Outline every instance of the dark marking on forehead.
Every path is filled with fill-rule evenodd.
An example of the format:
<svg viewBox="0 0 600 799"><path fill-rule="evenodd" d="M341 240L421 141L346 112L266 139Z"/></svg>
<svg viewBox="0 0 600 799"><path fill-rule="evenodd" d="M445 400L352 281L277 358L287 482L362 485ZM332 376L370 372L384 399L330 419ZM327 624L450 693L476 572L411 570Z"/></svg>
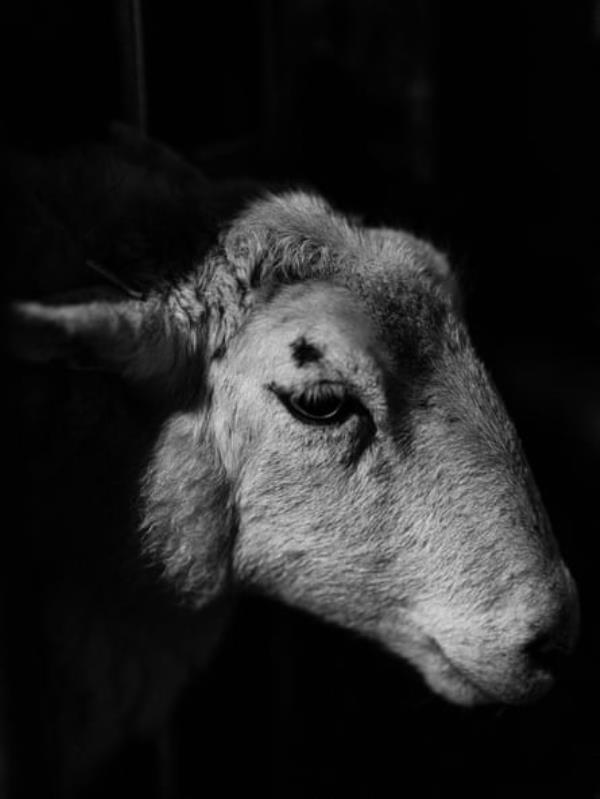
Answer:
<svg viewBox="0 0 600 799"><path fill-rule="evenodd" d="M291 347L293 359L298 366L302 367L308 363L317 362L322 358L323 354L318 348L309 342L302 336L292 342Z"/></svg>

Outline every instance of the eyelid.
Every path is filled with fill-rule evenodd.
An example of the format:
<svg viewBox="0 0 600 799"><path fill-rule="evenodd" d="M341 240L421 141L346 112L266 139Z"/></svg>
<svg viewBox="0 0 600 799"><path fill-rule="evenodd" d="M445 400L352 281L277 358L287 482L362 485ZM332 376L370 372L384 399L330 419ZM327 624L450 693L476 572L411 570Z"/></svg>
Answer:
<svg viewBox="0 0 600 799"><path fill-rule="evenodd" d="M342 397L354 397L354 395L344 383L338 381L323 380L307 385L288 387L281 386L274 382L268 383L267 388L271 391L280 399L284 399L291 396L319 396L320 393L324 394L328 393Z"/></svg>
<svg viewBox="0 0 600 799"><path fill-rule="evenodd" d="M269 390L273 391L291 415L303 423L316 426L341 425L351 416L355 415L368 418L372 421L372 417L368 409L344 383L324 380L295 390L281 387L274 383L268 385ZM340 397L340 409L329 416L313 416L297 408L297 399L303 397L314 397L319 398L320 393L326 397Z"/></svg>
<svg viewBox="0 0 600 799"><path fill-rule="evenodd" d="M347 397L344 395L337 395L336 392L320 397L315 394L311 398L306 394L295 395L293 394L287 398L287 403L291 411L296 413L303 421L311 421L321 424L326 424L340 422L347 404Z"/></svg>
<svg viewBox="0 0 600 799"><path fill-rule="evenodd" d="M323 380L316 383L313 383L301 390L293 393L309 397L326 395L344 397L350 394L347 388L343 383L325 380Z"/></svg>

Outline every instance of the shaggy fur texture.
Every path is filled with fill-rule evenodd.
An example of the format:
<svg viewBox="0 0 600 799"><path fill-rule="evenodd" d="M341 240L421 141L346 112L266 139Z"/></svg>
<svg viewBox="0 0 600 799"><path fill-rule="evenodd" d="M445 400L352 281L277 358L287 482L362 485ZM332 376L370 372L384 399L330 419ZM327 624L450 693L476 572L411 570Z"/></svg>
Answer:
<svg viewBox="0 0 600 799"><path fill-rule="evenodd" d="M20 360L55 366L40 375L76 408L81 427L49 396L41 411L67 427L72 449L49 448L71 476L74 451L98 456L108 447L113 493L81 472L75 488L101 510L95 519L60 502L62 472L55 467L59 496L45 511L69 533L49 555L67 574L68 590L52 593L54 631L78 601L101 632L108 652L114 652L115 638L143 619L138 637L130 642L134 663L170 663L173 694L189 661L209 652L216 638L213 608L247 587L264 592L375 639L415 665L435 692L461 703L530 701L553 682L548 663L532 656L532 644L543 639L545 651L567 651L574 641L577 611L575 588L562 562L511 422L473 349L457 308L455 281L445 259L428 244L397 230L363 228L333 211L322 198L299 191L266 195L232 215L222 209L236 206L169 152L143 145L132 160L130 141L120 155L100 149L85 164L86 200L101 198L94 236L80 237L90 218L72 206L72 179L66 201L49 177L37 178L47 205L46 221L59 212L86 257L98 260L143 294L139 299L77 279L60 283L68 297L26 297L11 308L11 347ZM315 409L326 395L335 415L323 421L302 415L303 402ZM111 703L111 723L119 728L134 687ZM115 589L95 602L81 574ZM83 554L77 578L72 573L75 529ZM121 189L107 202L107 174ZM86 764L100 747L91 731ZM83 644L71 660L84 670ZM102 557L89 558L102 539ZM106 442L108 427L121 432ZM137 701L142 716L149 702Z"/></svg>

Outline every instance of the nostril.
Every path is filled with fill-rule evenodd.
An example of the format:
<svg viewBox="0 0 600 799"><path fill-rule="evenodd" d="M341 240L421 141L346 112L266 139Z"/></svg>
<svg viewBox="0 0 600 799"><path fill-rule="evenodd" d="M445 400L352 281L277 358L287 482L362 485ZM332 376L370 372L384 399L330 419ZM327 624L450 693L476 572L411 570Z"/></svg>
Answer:
<svg viewBox="0 0 600 799"><path fill-rule="evenodd" d="M556 639L556 636L548 633L542 633L537 636L524 647L525 653L535 666L542 669L551 672L554 676L562 669L569 655L570 649L567 643Z"/></svg>
<svg viewBox="0 0 600 799"><path fill-rule="evenodd" d="M567 574L566 588L562 603L552 612L548 613L544 626L538 629L528 643L524 646L523 651L533 667L549 672L554 676L564 668L576 642L579 626L579 605L575 586L571 578Z"/></svg>

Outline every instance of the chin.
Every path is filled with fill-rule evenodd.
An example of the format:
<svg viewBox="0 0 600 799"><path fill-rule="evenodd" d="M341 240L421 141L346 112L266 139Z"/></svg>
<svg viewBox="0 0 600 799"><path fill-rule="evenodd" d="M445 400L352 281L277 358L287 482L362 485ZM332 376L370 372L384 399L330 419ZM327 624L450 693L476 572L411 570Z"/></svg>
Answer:
<svg viewBox="0 0 600 799"><path fill-rule="evenodd" d="M425 635L411 639L410 644L404 639L402 649L396 651L414 666L421 675L431 691L451 703L465 707L500 705L516 706L529 704L539 699L547 693L554 683L554 676L548 671L515 667L503 669L499 667L497 658L490 658L480 661L473 661L466 664L450 656L434 638Z"/></svg>
<svg viewBox="0 0 600 799"><path fill-rule="evenodd" d="M530 704L544 696L554 684L554 678L549 672L540 670L504 674L496 671L489 671L480 666L476 675L474 665L465 666L452 660L436 642L432 640L428 656L419 668L426 683L432 691L453 704L468 707L488 705L502 705L517 706Z"/></svg>
<svg viewBox="0 0 600 799"><path fill-rule="evenodd" d="M419 647L419 659L411 659L427 685L433 692L451 703L467 707L495 704L502 701L494 692L483 686L465 671L453 663L445 654L441 648L433 639L429 639L425 647Z"/></svg>

